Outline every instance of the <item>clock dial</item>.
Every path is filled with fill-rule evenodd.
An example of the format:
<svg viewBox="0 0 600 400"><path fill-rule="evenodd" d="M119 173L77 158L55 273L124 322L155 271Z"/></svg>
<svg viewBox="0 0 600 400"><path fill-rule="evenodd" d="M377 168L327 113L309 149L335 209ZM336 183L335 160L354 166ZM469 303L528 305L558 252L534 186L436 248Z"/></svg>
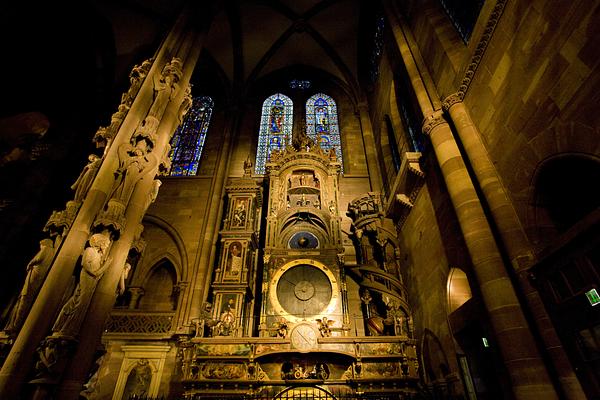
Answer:
<svg viewBox="0 0 600 400"><path fill-rule="evenodd" d="M282 275L277 284L277 298L283 309L288 313L297 317L306 317L315 315L321 313L330 303L332 296L332 286L330 280L326 274L320 269L310 265L298 265L289 269Z"/></svg>
<svg viewBox="0 0 600 400"><path fill-rule="evenodd" d="M308 300L314 296L315 292L315 288L310 281L300 281L295 285L294 289L294 293L297 298L304 301Z"/></svg>
<svg viewBox="0 0 600 400"><path fill-rule="evenodd" d="M317 336L315 331L310 325L306 324L300 324L292 331L291 336L291 342L294 348L305 350L315 347L317 342Z"/></svg>

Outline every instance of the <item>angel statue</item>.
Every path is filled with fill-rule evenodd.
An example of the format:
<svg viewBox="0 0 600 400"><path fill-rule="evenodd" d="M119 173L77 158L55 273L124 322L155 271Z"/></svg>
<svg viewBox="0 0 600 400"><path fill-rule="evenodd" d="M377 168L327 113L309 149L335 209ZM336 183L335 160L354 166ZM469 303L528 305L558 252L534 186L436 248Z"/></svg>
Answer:
<svg viewBox="0 0 600 400"><path fill-rule="evenodd" d="M322 337L330 337L331 335L331 328L335 321L333 320L328 320L328 318L324 316L322 319L316 319L316 320L318 324L319 333L320 331Z"/></svg>

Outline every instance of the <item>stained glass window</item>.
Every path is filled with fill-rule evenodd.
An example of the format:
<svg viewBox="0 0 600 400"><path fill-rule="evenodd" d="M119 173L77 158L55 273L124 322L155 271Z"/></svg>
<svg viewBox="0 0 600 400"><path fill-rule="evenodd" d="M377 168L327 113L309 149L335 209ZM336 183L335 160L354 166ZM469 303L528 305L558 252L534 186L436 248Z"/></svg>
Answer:
<svg viewBox="0 0 600 400"><path fill-rule="evenodd" d="M310 88L312 84L310 80L302 80L294 79L290 81L289 85L291 89L306 90Z"/></svg>
<svg viewBox="0 0 600 400"><path fill-rule="evenodd" d="M324 94L320 93L309 98L306 104L306 115L307 135L316 141L318 136L320 137L320 145L323 150L328 151L333 148L339 161L342 165L342 171L343 173L342 151L338 124L337 107L335 101L330 97Z"/></svg>
<svg viewBox="0 0 600 400"><path fill-rule="evenodd" d="M384 48L384 39L385 19L381 14L376 17L372 43L372 50L371 55L369 61L369 70L371 81L373 84L377 79L379 75L379 66L381 58Z"/></svg>
<svg viewBox="0 0 600 400"><path fill-rule="evenodd" d="M263 104L260 130L255 167L255 173L260 174L265 174L265 164L273 150L283 150L292 137L293 107L292 100L283 94L277 93L267 98Z"/></svg>
<svg viewBox="0 0 600 400"><path fill-rule="evenodd" d="M193 98L192 106L181 124L177 129L173 137L171 144L172 148L171 159L172 164L170 174L172 176L191 176L197 174L200 159L214 104L213 100L207 96Z"/></svg>

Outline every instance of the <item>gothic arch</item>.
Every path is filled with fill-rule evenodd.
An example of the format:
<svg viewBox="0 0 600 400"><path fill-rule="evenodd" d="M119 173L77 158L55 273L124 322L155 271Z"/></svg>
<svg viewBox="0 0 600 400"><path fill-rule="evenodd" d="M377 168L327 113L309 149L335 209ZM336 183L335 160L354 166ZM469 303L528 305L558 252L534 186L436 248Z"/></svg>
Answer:
<svg viewBox="0 0 600 400"><path fill-rule="evenodd" d="M423 370L423 377L426 383L431 383L441 379L444 379L450 372L448 359L443 348L442 344L437 336L431 331L425 328L424 330L421 342L421 355Z"/></svg>
<svg viewBox="0 0 600 400"><path fill-rule="evenodd" d="M451 268L448 274L447 283L447 311L449 315L473 297L472 293L466 272L458 268Z"/></svg>
<svg viewBox="0 0 600 400"><path fill-rule="evenodd" d="M282 240L281 244L285 244L294 233L303 228L310 231L318 237L322 244L330 243L328 226L322 212L318 211L297 210L292 212L288 215L284 215L282 218L283 223L281 224L280 236Z"/></svg>
<svg viewBox="0 0 600 400"><path fill-rule="evenodd" d="M530 190L530 200L529 219L535 235L534 241L540 244L564 232L600 206L600 197L597 190L597 182L600 182L600 158L589 154L581 153L564 153L551 156L541 161L535 169Z"/></svg>
<svg viewBox="0 0 600 400"><path fill-rule="evenodd" d="M156 311L174 311L177 307L177 300L176 291L178 281L176 271L169 259L165 257L152 266L144 278L142 287L144 288L145 293L140 300L138 308L140 309Z"/></svg>
<svg viewBox="0 0 600 400"><path fill-rule="evenodd" d="M161 257L168 256L176 269L177 274L179 281L189 281L188 258L187 252L184 243L183 239L177 230L172 225L161 218L147 213L144 217L143 222L146 225L152 225L165 232L168 237L173 241L176 251L172 252L168 252L154 256L147 264L144 259L144 264L154 265Z"/></svg>
<svg viewBox="0 0 600 400"><path fill-rule="evenodd" d="M325 389L317 386L293 386L285 389L278 393L274 398L274 400L303 399L313 399L332 400L336 400L335 396Z"/></svg>
<svg viewBox="0 0 600 400"><path fill-rule="evenodd" d="M304 231L315 236L319 244L319 248L327 247L330 243L329 236L327 232L322 225L303 221L297 224L293 224L293 216L290 216L289 223L283 227L280 236L281 240L280 245L287 248L291 239L297 233Z"/></svg>

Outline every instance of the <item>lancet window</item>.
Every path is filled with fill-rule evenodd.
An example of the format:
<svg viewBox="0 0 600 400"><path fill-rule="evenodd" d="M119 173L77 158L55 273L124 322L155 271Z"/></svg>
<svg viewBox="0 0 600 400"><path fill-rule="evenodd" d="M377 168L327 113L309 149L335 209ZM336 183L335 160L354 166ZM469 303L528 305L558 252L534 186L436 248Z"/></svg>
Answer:
<svg viewBox="0 0 600 400"><path fill-rule="evenodd" d="M273 150L283 150L288 143L291 143L292 135L293 113L293 104L290 98L280 93L277 93L267 98L263 104L259 137L255 166L255 173L260 174L265 174L265 165Z"/></svg>
<svg viewBox="0 0 600 400"><path fill-rule="evenodd" d="M341 144L338 121L337 108L335 101L329 96L320 93L314 95L307 100L306 107L306 117L307 135L316 141L318 140L322 149L326 151L334 149L337 158L342 165L342 173L343 168Z"/></svg>
<svg viewBox="0 0 600 400"><path fill-rule="evenodd" d="M193 98L192 106L181 124L177 129L172 140L171 167L170 176L189 176L197 174L199 164L214 105L213 100L207 96Z"/></svg>

